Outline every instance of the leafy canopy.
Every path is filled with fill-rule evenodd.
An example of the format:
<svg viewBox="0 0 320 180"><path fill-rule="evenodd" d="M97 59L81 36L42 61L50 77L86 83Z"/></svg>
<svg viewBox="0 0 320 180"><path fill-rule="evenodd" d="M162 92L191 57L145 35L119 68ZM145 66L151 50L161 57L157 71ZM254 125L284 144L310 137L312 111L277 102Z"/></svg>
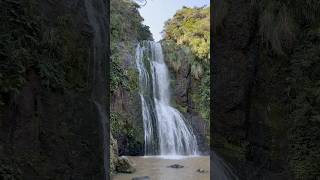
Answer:
<svg viewBox="0 0 320 180"><path fill-rule="evenodd" d="M193 8L183 7L181 10L177 11L173 18L168 20L165 24L164 36L166 40L171 40L175 41L179 45L184 45L189 46L194 54L200 59L206 62L208 62L210 58L210 7Z"/></svg>

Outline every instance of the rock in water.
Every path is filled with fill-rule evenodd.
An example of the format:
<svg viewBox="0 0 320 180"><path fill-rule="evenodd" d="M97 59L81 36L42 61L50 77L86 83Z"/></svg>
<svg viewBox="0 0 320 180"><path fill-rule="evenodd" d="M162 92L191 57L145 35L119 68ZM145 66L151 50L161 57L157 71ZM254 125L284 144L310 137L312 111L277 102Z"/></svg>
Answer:
<svg viewBox="0 0 320 180"><path fill-rule="evenodd" d="M150 177L148 176L143 176L141 177L135 177L131 179L133 180L150 180Z"/></svg>
<svg viewBox="0 0 320 180"><path fill-rule="evenodd" d="M174 168L183 168L184 166L178 164L174 164L167 167Z"/></svg>
<svg viewBox="0 0 320 180"><path fill-rule="evenodd" d="M207 173L209 171L207 170L203 169L199 168L201 169L197 169L197 172L202 173Z"/></svg>
<svg viewBox="0 0 320 180"><path fill-rule="evenodd" d="M133 165L129 160L127 157L119 157L118 162L116 165L116 171L122 173L132 173L136 171L136 170L133 166Z"/></svg>

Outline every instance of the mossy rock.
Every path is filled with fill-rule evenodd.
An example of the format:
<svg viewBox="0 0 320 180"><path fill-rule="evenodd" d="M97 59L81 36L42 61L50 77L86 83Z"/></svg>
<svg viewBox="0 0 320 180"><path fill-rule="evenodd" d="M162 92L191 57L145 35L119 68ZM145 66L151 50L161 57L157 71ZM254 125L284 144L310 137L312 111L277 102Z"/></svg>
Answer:
<svg viewBox="0 0 320 180"><path fill-rule="evenodd" d="M116 165L116 171L120 173L133 173L137 170L133 167L133 163L126 157L119 157L119 158Z"/></svg>
<svg viewBox="0 0 320 180"><path fill-rule="evenodd" d="M110 136L110 171L111 173L115 172L116 168L116 166L118 159L118 147L117 142L113 137L111 133Z"/></svg>

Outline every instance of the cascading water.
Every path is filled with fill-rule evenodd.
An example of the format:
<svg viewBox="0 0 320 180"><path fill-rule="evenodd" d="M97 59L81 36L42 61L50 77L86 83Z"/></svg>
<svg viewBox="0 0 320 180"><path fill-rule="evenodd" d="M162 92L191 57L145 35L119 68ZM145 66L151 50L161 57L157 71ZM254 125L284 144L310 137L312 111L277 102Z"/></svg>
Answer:
<svg viewBox="0 0 320 180"><path fill-rule="evenodd" d="M195 155L198 153L197 140L190 126L189 126L181 113L170 105L170 82L168 70L165 63L160 43L149 41L144 41L136 47L136 62L139 73L140 94L144 129L145 151L145 155ZM213 152L211 154L213 162L211 164L213 171L210 176L216 180L238 180L238 177L233 173L232 168Z"/></svg>
<svg viewBox="0 0 320 180"><path fill-rule="evenodd" d="M161 44L150 41L144 41L142 46L138 45L136 51L136 63L139 71L140 87L140 94L144 127L145 149L145 155L196 155L198 152L197 141L192 129L188 125L182 114L176 109L170 105L170 82L168 70L164 60Z"/></svg>

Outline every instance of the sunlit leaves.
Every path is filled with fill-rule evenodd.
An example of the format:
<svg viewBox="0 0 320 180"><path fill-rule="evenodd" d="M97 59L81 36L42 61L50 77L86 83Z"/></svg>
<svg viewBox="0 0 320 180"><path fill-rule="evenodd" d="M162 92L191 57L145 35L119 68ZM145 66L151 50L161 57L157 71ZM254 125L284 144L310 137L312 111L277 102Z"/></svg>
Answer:
<svg viewBox="0 0 320 180"><path fill-rule="evenodd" d="M171 40L175 41L179 45L185 45L191 48L192 52L200 59L206 62L208 62L210 58L210 7L196 8L189 8L185 7L178 11L174 16L174 17L166 22L165 25L164 35L166 40Z"/></svg>

